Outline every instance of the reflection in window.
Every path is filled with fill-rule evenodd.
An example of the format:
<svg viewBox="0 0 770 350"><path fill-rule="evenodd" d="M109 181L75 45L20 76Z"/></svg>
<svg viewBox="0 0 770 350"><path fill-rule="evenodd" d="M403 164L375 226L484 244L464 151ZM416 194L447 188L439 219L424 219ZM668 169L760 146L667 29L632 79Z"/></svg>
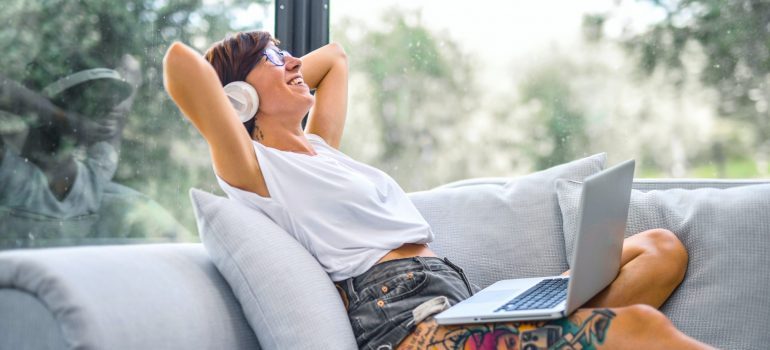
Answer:
<svg viewBox="0 0 770 350"><path fill-rule="evenodd" d="M0 47L4 47L4 62L0 69L0 249L62 245L195 240L192 212L187 199L187 189L191 187L213 188L214 181L205 147L168 100L162 88L161 65L163 52L173 40L183 40L202 50L231 31L262 28L271 10L267 1L214 1L183 0L170 2L150 0L109 1L97 0L67 1L7 0L0 12Z"/></svg>

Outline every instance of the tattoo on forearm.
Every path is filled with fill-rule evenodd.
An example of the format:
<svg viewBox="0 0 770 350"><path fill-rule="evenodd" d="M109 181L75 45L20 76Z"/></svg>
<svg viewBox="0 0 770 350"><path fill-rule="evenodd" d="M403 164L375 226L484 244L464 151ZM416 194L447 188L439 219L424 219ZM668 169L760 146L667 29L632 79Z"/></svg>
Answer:
<svg viewBox="0 0 770 350"><path fill-rule="evenodd" d="M552 321L509 323L494 323L474 325L448 326L442 327L433 322L419 325L413 334L400 344L399 349L442 349L460 350L512 349L523 350L548 349L588 350L604 343L609 326L616 314L608 309L596 309L584 319L572 317Z"/></svg>

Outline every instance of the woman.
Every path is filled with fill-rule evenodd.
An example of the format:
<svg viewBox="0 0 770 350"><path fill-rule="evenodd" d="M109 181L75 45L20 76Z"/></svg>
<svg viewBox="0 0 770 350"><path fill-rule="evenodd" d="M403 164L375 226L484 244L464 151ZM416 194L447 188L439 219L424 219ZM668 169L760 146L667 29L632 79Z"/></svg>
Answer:
<svg viewBox="0 0 770 350"><path fill-rule="evenodd" d="M657 309L683 279L688 257L682 245L670 231L656 230L639 233L624 242L620 273L614 282L577 312L567 318L549 322L439 326L431 316L449 305L469 297L475 290L461 270L446 259L439 259L427 246L434 236L428 225L397 184L383 172L357 162L338 151L346 115L348 70L346 54L338 44L329 44L298 59L280 50L267 32L239 33L211 46L204 58L180 42L172 44L164 59L164 81L168 93L208 142L217 179L229 196L267 214L302 243L315 256L337 286L345 304L359 347L369 349L473 348L478 349L509 348L517 349L562 348L704 348L708 347L680 333ZM260 108L243 125L221 87L235 81L244 81L256 89ZM310 109L307 127L303 131L301 121ZM537 337L542 330L550 337Z"/></svg>

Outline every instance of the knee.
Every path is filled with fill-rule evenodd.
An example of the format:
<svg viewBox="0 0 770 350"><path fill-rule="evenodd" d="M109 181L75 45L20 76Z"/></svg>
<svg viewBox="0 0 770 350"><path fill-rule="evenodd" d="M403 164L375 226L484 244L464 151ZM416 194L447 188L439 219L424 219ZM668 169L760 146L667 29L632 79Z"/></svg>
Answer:
<svg viewBox="0 0 770 350"><path fill-rule="evenodd" d="M640 233L644 238L645 253L652 255L657 261L661 262L663 275L668 276L672 283L678 285L683 279L686 271L689 258L688 253L684 245L671 231L663 229L655 229Z"/></svg>
<svg viewBox="0 0 770 350"><path fill-rule="evenodd" d="M632 335L646 336L651 335L663 335L669 332L675 332L676 329L669 319L662 313L653 307L645 304L637 304L629 306L615 309L618 316L624 318L624 322L628 325L628 329Z"/></svg>

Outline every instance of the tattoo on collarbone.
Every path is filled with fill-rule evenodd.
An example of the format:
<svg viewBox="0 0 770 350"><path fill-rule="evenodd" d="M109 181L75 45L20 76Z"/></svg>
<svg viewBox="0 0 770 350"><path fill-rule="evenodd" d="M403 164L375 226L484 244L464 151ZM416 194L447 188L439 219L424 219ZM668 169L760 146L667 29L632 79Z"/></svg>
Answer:
<svg viewBox="0 0 770 350"><path fill-rule="evenodd" d="M260 141L264 139L264 135L263 133L256 122L255 121L254 128L254 134L257 141Z"/></svg>
<svg viewBox="0 0 770 350"><path fill-rule="evenodd" d="M609 309L596 309L583 319L569 319L565 318L551 321L509 323L494 323L474 325L448 326L443 329L436 329L437 325L433 322L434 332L419 331L405 343L407 349L428 349L475 350L500 349L537 350L541 349L568 350L588 350L604 343L609 326L616 314Z"/></svg>

